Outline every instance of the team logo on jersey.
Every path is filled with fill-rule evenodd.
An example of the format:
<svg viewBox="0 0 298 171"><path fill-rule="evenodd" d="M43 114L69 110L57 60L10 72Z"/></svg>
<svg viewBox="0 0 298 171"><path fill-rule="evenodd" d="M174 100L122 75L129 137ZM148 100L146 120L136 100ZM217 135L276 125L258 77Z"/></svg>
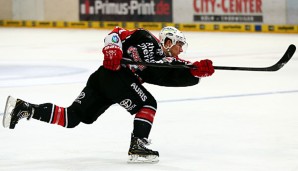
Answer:
<svg viewBox="0 0 298 171"><path fill-rule="evenodd" d="M112 38L112 42L114 43L118 43L119 41L118 35L117 37L115 34Z"/></svg>
<svg viewBox="0 0 298 171"><path fill-rule="evenodd" d="M141 62L142 61L136 47L130 46L127 51L127 52L133 59L133 60L137 62Z"/></svg>
<svg viewBox="0 0 298 171"><path fill-rule="evenodd" d="M129 99L124 99L126 100L121 101L119 104L127 110L129 111L136 107L136 105L131 103L133 102Z"/></svg>
<svg viewBox="0 0 298 171"><path fill-rule="evenodd" d="M142 62L142 61L138 52L137 48L132 46L130 46L127 51L128 54L132 57L134 61L138 62ZM133 70L137 70L137 69L141 70L141 71L145 69L146 67L142 65L130 65L131 70L133 67Z"/></svg>

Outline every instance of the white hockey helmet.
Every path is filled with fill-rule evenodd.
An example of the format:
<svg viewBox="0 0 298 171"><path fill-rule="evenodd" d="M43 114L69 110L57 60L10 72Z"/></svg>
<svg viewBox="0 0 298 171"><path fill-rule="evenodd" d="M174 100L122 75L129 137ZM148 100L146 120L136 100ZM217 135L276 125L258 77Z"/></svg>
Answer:
<svg viewBox="0 0 298 171"><path fill-rule="evenodd" d="M167 49L170 48L178 42L181 42L183 45L183 51L185 51L187 47L188 43L187 45L186 39L183 33L176 28L171 26L166 26L160 31L159 36L160 41L163 47ZM164 42L165 44L166 39L170 39L172 42L172 46L170 47L164 47Z"/></svg>

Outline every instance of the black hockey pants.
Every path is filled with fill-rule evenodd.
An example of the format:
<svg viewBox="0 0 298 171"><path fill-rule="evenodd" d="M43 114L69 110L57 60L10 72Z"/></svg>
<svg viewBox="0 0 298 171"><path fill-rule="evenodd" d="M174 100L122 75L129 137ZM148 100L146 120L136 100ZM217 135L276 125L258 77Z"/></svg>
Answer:
<svg viewBox="0 0 298 171"><path fill-rule="evenodd" d="M102 66L90 76L85 87L75 101L67 108L60 107L50 103L40 104L36 110L33 118L54 124L57 124L68 128L72 128L76 126L81 122L88 124L92 123L113 104L117 103L126 109L129 113L134 114L140 113L139 115L138 121L134 121L136 130L136 122L143 121L147 121L151 125L147 126L141 122L141 127L145 126L148 131L143 136L148 136L153 120L153 116L148 117L146 114L148 110L154 115L157 107L156 101L152 95L143 87L135 75L127 68L122 68L118 71L112 71L105 69ZM145 111L142 113L138 112L140 111Z"/></svg>

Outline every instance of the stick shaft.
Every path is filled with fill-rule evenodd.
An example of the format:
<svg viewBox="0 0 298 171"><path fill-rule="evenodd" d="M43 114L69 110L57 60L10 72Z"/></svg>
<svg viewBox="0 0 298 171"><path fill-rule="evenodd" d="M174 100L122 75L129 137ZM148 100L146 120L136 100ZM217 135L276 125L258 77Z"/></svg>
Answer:
<svg viewBox="0 0 298 171"><path fill-rule="evenodd" d="M282 57L278 62L271 66L267 67L241 67L221 66L214 66L214 69L219 70L225 70L244 71L276 71L283 67L292 57L294 54L296 50L296 49L295 45L291 44L286 51ZM180 64L174 65L167 63L156 63L136 62L125 59L122 59L121 63L123 64L140 65L152 67L157 67L176 68L194 68L196 67L192 65L188 65Z"/></svg>

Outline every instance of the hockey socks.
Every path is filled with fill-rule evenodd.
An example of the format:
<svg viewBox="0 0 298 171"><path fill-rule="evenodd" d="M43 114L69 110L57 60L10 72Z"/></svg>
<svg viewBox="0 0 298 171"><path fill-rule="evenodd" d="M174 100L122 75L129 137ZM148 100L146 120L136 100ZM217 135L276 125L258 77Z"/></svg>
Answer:
<svg viewBox="0 0 298 171"><path fill-rule="evenodd" d="M33 116L34 119L40 120L51 124L55 124L68 128L72 128L76 126L80 123L79 119L74 116L76 115L72 112L67 110L69 108L60 107L56 105L49 103L44 103L46 104L41 104L36 108L35 113ZM69 117L69 113L72 113L71 117Z"/></svg>
<svg viewBox="0 0 298 171"><path fill-rule="evenodd" d="M134 128L133 133L135 137L144 138L148 138L150 132L154 119L156 111L156 109L150 106L144 106L144 107L140 109L138 113L135 115L134 124Z"/></svg>

